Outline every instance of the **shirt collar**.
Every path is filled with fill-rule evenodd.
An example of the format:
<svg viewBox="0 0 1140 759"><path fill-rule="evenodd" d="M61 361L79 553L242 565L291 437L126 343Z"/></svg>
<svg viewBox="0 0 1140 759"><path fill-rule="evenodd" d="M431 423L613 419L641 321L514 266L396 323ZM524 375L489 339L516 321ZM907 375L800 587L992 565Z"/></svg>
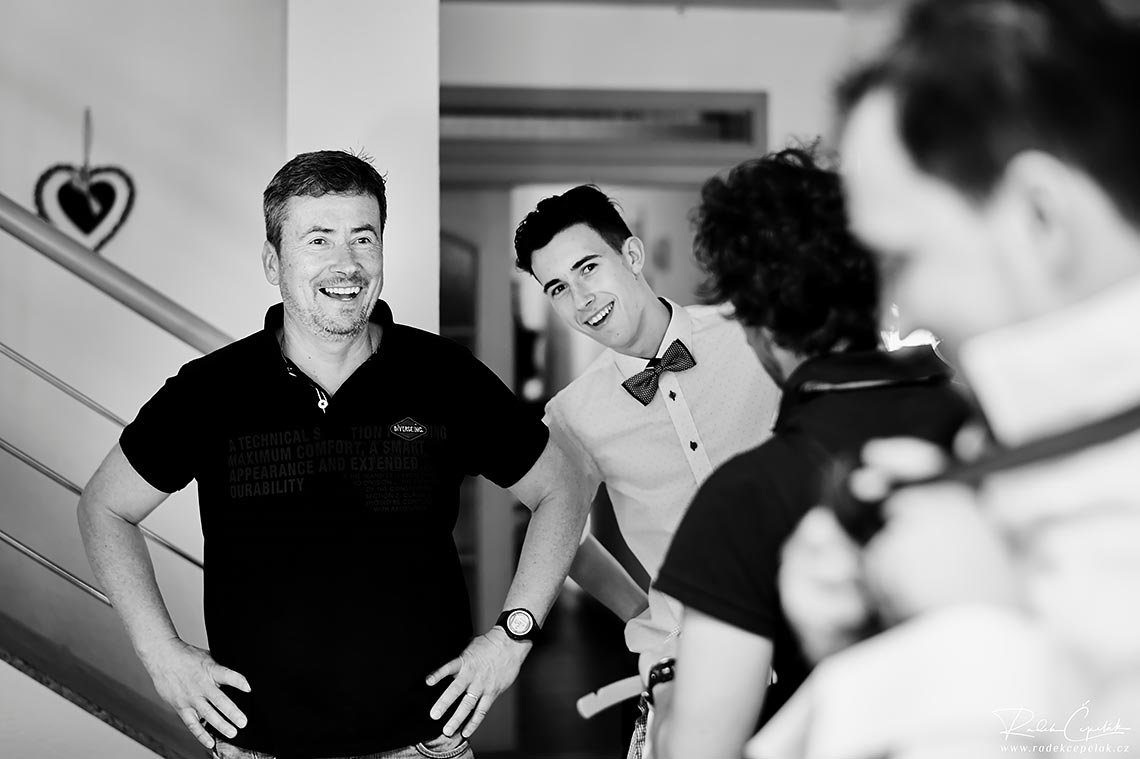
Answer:
<svg viewBox="0 0 1140 759"><path fill-rule="evenodd" d="M696 352L693 342L691 317L686 309L674 302L666 298L658 299L670 307L671 313L670 320L663 338L657 349L655 358L660 358L675 339L680 339L695 357ZM645 358L622 354L614 351L614 361L623 379L627 379L646 368L647 362Z"/></svg>
<svg viewBox="0 0 1140 759"><path fill-rule="evenodd" d="M807 359L794 370L785 384L785 392L811 392L833 390L855 389L875 384L887 384L949 378L952 372L931 346L924 345L905 348L891 352L880 350L832 353Z"/></svg>
<svg viewBox="0 0 1140 759"><path fill-rule="evenodd" d="M1135 277L1095 296L1050 314L976 336L964 342L960 352L960 365L997 439L1005 445L1016 445L1115 414L1140 401L1140 342L1135 335L1136 324L1140 322L1140 277Z"/></svg>
<svg viewBox="0 0 1140 759"><path fill-rule="evenodd" d="M857 390L908 383L949 379L954 373L930 345L921 345L890 352L882 350L832 353L807 359L796 368L784 383L776 425L786 424L793 410L815 393Z"/></svg>

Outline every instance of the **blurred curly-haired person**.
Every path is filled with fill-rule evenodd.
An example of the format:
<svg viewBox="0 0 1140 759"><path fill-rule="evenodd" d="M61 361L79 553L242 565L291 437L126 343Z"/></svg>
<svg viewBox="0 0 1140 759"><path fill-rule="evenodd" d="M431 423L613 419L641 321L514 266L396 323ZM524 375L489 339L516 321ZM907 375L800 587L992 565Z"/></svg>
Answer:
<svg viewBox="0 0 1140 759"><path fill-rule="evenodd" d="M678 530L656 581L656 588L685 605L671 704L656 722L656 757L739 756L747 738L786 700L807 675L809 666L782 612L776 581L781 545L803 515L819 501L827 469L837 460L854 457L868 438L909 434L947 446L968 414L968 405L950 385L950 371L928 345L890 354L880 348L879 281L873 257L849 232L839 176L819 163L811 150L789 148L742 164L705 184L696 217L697 258L710 276L705 288L712 299L730 301L755 353L784 392L772 439L726 462L702 485Z"/></svg>

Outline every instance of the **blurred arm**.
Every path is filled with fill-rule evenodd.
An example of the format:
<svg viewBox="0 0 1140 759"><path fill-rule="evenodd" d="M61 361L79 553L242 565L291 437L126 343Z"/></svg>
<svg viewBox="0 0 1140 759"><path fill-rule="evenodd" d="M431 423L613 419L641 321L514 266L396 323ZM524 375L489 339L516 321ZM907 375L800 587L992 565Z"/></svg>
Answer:
<svg viewBox="0 0 1140 759"><path fill-rule="evenodd" d="M739 757L756 724L768 683L773 649L771 641L686 607L682 624L677 661L677 674L671 690L655 688L654 746L657 759L685 759L693 757Z"/></svg>
<svg viewBox="0 0 1140 759"><path fill-rule="evenodd" d="M570 568L570 576L592 596L604 605L625 623L636 617L648 608L648 599L646 591L642 589L620 563L593 535L589 534L581 544Z"/></svg>

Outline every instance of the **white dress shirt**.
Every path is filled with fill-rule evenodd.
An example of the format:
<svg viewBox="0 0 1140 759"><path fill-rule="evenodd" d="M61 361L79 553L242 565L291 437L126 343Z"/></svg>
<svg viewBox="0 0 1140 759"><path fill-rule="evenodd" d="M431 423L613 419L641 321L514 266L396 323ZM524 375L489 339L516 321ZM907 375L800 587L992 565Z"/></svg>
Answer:
<svg viewBox="0 0 1140 759"><path fill-rule="evenodd" d="M624 389L620 383L646 367L646 360L606 350L575 380L547 403L545 420L558 444L581 465L592 491L605 482L623 538L652 578L656 575L674 533L695 492L716 467L738 453L758 445L770 436L779 403L779 392L747 343L741 325L713 306L681 306L668 301L673 314L656 356L661 357L674 339L680 339L696 360L696 367L680 372L662 372L657 393L645 407ZM680 606L651 588L648 610L626 626L626 640L630 650L640 654L642 678L655 661L673 653L673 641L680 627Z"/></svg>

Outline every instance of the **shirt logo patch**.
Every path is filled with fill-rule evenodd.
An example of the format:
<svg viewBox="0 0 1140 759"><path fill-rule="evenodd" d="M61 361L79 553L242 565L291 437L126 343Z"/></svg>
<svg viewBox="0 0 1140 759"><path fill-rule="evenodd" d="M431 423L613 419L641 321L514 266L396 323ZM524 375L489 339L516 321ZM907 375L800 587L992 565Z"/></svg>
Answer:
<svg viewBox="0 0 1140 759"><path fill-rule="evenodd" d="M426 434L427 428L410 417L405 417L404 419L391 425L390 429L392 433L401 438L408 441L414 440Z"/></svg>

